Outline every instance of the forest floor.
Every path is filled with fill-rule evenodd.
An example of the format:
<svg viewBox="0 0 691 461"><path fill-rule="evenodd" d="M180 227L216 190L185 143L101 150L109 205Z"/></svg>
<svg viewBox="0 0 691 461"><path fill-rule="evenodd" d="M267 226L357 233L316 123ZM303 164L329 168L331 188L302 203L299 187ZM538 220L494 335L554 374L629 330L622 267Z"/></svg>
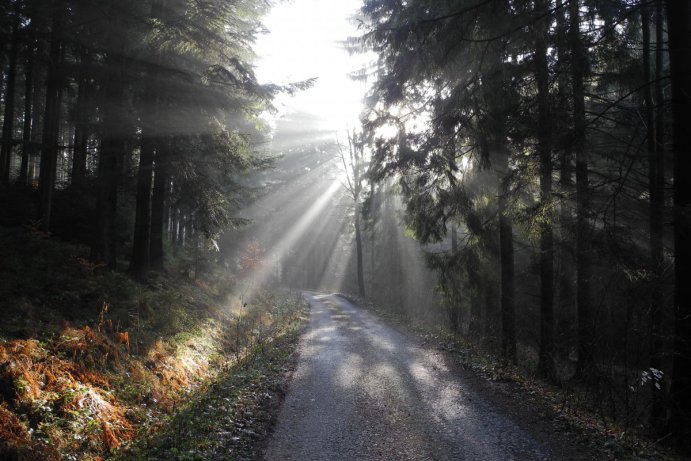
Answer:
<svg viewBox="0 0 691 461"><path fill-rule="evenodd" d="M121 459L174 460L215 459L212 455L233 453L232 459L253 459L258 456L261 441L273 422L271 409L280 398L285 369L304 322L305 300L298 294L283 290L262 290L250 299L234 294L242 291L242 281L230 278L225 271L209 272L194 279L175 271L177 263L184 268L185 261L169 261L169 273L152 276L142 284L119 272L111 272L88 262L88 247L66 243L31 229L0 228L0 309L4 316L0 325L0 459L36 461Z"/></svg>
<svg viewBox="0 0 691 461"><path fill-rule="evenodd" d="M266 451L266 460L411 459L554 460L604 460L683 459L649 441L600 431L592 422L593 417L583 410L577 417L554 404L545 388L518 379L507 372L460 357L459 350L441 337L393 325L340 296L314 294L308 298L311 306L310 328L299 345L300 358L274 433Z"/></svg>

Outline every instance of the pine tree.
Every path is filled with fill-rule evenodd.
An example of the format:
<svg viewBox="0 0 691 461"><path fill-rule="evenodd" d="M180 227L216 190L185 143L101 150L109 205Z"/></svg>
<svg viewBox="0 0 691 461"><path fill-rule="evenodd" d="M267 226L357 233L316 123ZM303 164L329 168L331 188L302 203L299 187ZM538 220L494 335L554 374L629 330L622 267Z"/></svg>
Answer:
<svg viewBox="0 0 691 461"><path fill-rule="evenodd" d="M691 254L691 184L683 179L691 169L691 143L689 139L688 128L691 118L691 4L684 2L666 1L669 35L669 55L671 71L672 95L674 175L674 265L675 273L674 306L675 332L673 366L674 374L672 379L670 428L679 442L688 448L691 431L691 287L688 282L690 278Z"/></svg>
<svg viewBox="0 0 691 461"><path fill-rule="evenodd" d="M62 67L64 55L63 51L62 28L64 24L65 4L63 0L52 0L51 5L51 18L49 48L49 61L46 80L45 107L43 119L42 145L40 163L40 188L41 192L40 211L41 228L48 233L51 229L51 224L53 199L57 170L57 158L59 150L59 136L62 100L63 96L63 80Z"/></svg>
<svg viewBox="0 0 691 461"><path fill-rule="evenodd" d="M552 133L549 73L549 69L547 61L547 53L548 15L537 23L535 29L534 61L538 103L537 138L537 148L539 160L541 214L540 219L540 268L541 302L540 329L541 337L538 368L540 374L545 378L552 381L556 379L554 359L554 249L552 199ZM548 8L547 1L538 1L535 7L535 15L544 15Z"/></svg>
<svg viewBox="0 0 691 461"><path fill-rule="evenodd" d="M4 109L2 133L2 142L0 145L0 185L9 185L11 159L14 141L15 100L17 68L17 63L20 43L19 42L19 31L21 22L20 5L19 1L15 0L12 18L12 26L6 87L4 101L5 105Z"/></svg>

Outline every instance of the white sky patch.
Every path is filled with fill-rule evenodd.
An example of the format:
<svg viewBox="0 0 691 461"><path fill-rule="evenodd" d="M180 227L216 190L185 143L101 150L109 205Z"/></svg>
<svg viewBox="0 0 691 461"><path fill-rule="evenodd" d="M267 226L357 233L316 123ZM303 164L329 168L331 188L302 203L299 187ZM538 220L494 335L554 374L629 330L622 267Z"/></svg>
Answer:
<svg viewBox="0 0 691 461"><path fill-rule="evenodd" d="M265 19L264 23L270 32L260 37L255 50L259 57L257 72L260 82L284 84L318 77L315 86L292 97L280 95L274 103L280 109L279 116L302 112L314 115L325 122L318 129L341 130L358 125L358 116L362 108L362 100L366 87L365 83L352 81L347 74L361 68L370 57L361 55L350 56L340 43L350 36L358 36L357 26L352 19L360 6L360 0L296 0L277 4Z"/></svg>

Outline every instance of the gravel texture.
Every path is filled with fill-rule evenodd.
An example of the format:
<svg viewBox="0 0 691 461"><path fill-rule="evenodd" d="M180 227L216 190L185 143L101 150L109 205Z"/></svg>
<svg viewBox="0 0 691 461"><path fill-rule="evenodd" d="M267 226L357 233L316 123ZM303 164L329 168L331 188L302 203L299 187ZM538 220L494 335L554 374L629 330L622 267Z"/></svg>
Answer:
<svg viewBox="0 0 691 461"><path fill-rule="evenodd" d="M513 412L500 408L483 397L450 366L442 352L422 345L409 335L388 326L374 315L337 296L309 293L305 296L311 307L310 327L298 346L300 357L278 419L278 423L265 451L265 460L502 460L543 460L578 459L563 453L559 444L545 443L530 435Z"/></svg>

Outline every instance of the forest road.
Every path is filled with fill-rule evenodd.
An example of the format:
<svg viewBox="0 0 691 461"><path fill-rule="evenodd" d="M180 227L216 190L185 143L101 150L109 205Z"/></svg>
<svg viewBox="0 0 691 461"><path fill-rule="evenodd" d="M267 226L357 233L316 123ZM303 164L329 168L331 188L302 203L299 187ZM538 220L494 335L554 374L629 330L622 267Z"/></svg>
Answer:
<svg viewBox="0 0 691 461"><path fill-rule="evenodd" d="M298 347L300 356L274 431L265 451L266 460L492 460L547 460L574 459L539 442L481 396L447 365L445 354L433 348L422 345L411 336L388 326L373 314L336 295L305 293L311 308L310 326Z"/></svg>

